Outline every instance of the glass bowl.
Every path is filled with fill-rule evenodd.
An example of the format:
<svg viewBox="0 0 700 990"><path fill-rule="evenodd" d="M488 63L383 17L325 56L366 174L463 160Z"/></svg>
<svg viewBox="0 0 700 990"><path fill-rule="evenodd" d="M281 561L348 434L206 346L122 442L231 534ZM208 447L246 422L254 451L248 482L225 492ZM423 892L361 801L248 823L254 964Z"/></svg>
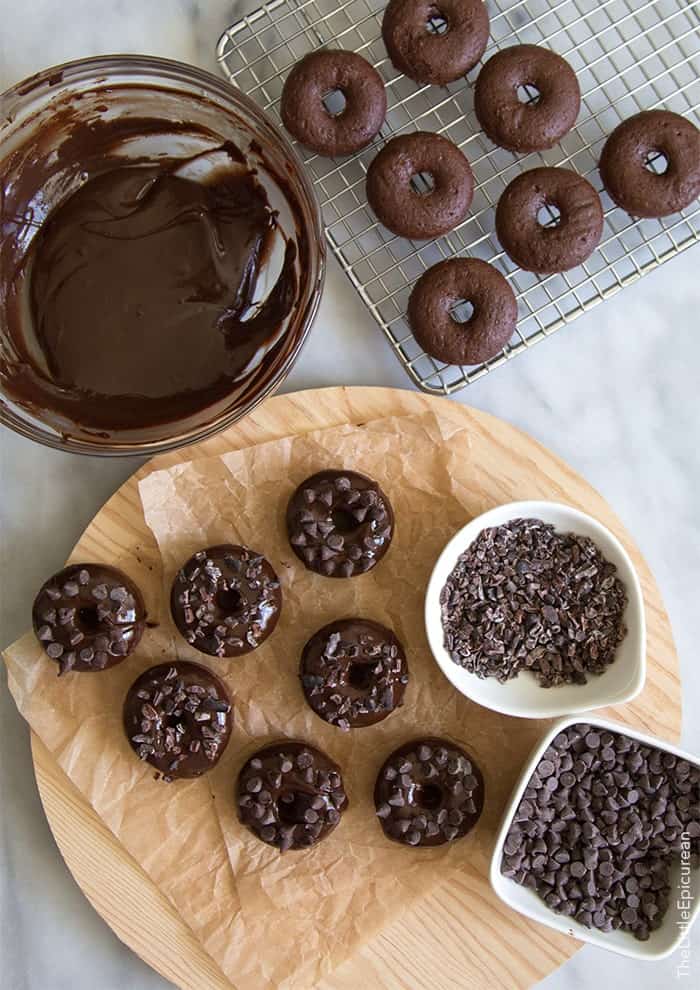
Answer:
<svg viewBox="0 0 700 990"><path fill-rule="evenodd" d="M153 57L120 55L85 59L50 68L16 85L0 96L0 231L0 248L11 239L28 245L44 218L85 180L80 162L71 157L69 134L54 126L56 120L95 120L95 115L157 118L166 124L160 133L144 135L118 149L119 157L151 160L165 155L185 158L193 153L183 121L211 131L221 143L232 141L244 155L265 189L283 235L297 244L298 299L265 359L252 367L224 399L184 418L128 430L106 432L82 427L49 408L35 408L12 393L4 372L17 353L9 333L5 307L10 276L6 262L0 267L0 422L26 437L57 449L95 455L150 455L202 440L240 419L282 383L299 354L319 306L325 272L325 244L319 207L311 184L293 148L275 124L244 94L207 72L185 64ZM19 203L12 203L12 190L19 168L24 168L24 185L27 167L38 176L32 192ZM169 123L174 125L171 135L166 132Z"/></svg>

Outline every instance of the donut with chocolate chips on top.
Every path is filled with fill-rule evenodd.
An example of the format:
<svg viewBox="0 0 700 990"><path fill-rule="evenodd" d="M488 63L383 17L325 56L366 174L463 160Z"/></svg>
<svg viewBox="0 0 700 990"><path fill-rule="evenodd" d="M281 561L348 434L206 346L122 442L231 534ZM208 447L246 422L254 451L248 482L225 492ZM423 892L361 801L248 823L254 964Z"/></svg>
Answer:
<svg viewBox="0 0 700 990"><path fill-rule="evenodd" d="M72 670L84 672L104 670L121 662L135 650L145 629L146 612L141 593L135 584L118 569L103 564L87 563L68 566L45 582L34 600L32 615L34 631L47 655L59 665L59 676Z"/></svg>
<svg viewBox="0 0 700 990"><path fill-rule="evenodd" d="M282 740L258 751L246 762L239 773L236 796L240 821L262 841L283 851L309 848L326 838L337 826L348 803L339 766L321 751L301 741Z"/></svg>
<svg viewBox="0 0 700 990"><path fill-rule="evenodd" d="M306 700L315 713L326 721L342 730L369 726L381 721L402 704L408 678L408 670L403 647L393 632L380 624L367 619L354 618L334 621L316 632L306 644L302 653L300 675Z"/></svg>
<svg viewBox="0 0 700 990"><path fill-rule="evenodd" d="M124 727L130 745L140 759L148 762L160 772L167 783L178 778L194 778L208 772L219 760L229 740L233 720L231 704L225 687L219 678L206 668L198 664L183 661L158 665L144 672L133 684L126 696L123 715Z"/></svg>
<svg viewBox="0 0 700 990"><path fill-rule="evenodd" d="M350 577L370 571L385 554L389 548L394 533L394 516L390 502L377 483L358 473L351 471L326 470L309 477L299 486L290 499L287 510L287 530L292 549L310 570L329 577Z"/></svg>
<svg viewBox="0 0 700 990"><path fill-rule="evenodd" d="M224 544L200 550L186 562L176 576L171 593L171 610L174 622L183 637L196 649L211 656L224 657L240 656L257 648L271 635L278 621L282 605L282 594L279 580L272 566L265 557L246 547Z"/></svg>
<svg viewBox="0 0 700 990"><path fill-rule="evenodd" d="M474 761L463 749L446 740L432 737L413 741L401 746L388 757L377 775L374 794L376 812L386 836L394 841L411 846L436 846L464 837L474 826L480 817L484 801L484 784L482 774Z"/></svg>

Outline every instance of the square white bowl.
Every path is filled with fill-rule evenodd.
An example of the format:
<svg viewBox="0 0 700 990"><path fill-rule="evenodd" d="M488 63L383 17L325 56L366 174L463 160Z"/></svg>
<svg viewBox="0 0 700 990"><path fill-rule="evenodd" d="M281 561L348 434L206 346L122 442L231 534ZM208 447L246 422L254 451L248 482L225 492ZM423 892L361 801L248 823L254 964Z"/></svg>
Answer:
<svg viewBox="0 0 700 990"><path fill-rule="evenodd" d="M651 933L647 941L636 940L630 933L618 930L607 932L587 928L573 918L553 912L535 892L502 875L501 863L506 836L530 778L545 751L559 732L572 725L583 723L595 728L621 734L684 760L696 766L700 765L700 760L695 756L667 742L632 729L623 724L599 718L574 716L561 719L552 726L530 756L507 804L496 838L490 866L490 884L502 901L515 910L528 917L573 938L628 957L650 961L662 959L673 953L684 939L700 912L700 869L690 869L689 897L679 900L680 861L670 873L671 900L661 927ZM685 909L689 916L682 916Z"/></svg>
<svg viewBox="0 0 700 990"><path fill-rule="evenodd" d="M533 718L556 717L571 713L582 713L596 708L626 703L638 695L644 686L646 671L646 630L643 597L638 576L626 551L618 539L601 523L581 511L563 504L546 501L520 501L499 506L477 517L456 533L439 556L428 584L425 603L425 621L428 641L434 657L444 674L457 690L480 705L508 715ZM602 674L590 674L586 685L569 684L546 688L540 686L532 672L525 671L503 684L493 677L481 678L453 662L444 645L440 601L440 594L459 557L484 529L505 524L517 518L536 518L553 525L558 533L572 532L592 539L607 560L614 564L628 597L624 615L628 633L618 647L614 661Z"/></svg>

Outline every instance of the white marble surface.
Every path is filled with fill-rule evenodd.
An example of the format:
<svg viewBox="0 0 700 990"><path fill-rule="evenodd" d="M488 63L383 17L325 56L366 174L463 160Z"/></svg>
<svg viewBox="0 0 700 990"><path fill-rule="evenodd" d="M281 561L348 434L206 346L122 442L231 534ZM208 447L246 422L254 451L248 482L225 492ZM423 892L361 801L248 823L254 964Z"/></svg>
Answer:
<svg viewBox="0 0 700 990"><path fill-rule="evenodd" d="M599 308L542 345L461 394L461 400L504 417L530 433L564 457L609 499L642 549L656 575L670 613L684 674L684 746L700 753L700 671L697 648L698 582L700 578L700 362L698 249L694 249ZM0 987L5 990L151 990L168 985L119 942L85 900L63 864L44 819L32 773L28 734L7 692L3 672L0 699ZM59 567L96 509L136 467L136 461L96 461L48 452L8 432L0 433L1 479L0 643L7 644L28 627L30 602L40 581ZM147 52L187 60L212 68L215 39L242 5L215 0L0 0L0 89L49 64L84 55L122 51ZM342 383L407 387L408 380L340 271L331 263L323 305L306 351L286 384L286 390ZM550 990L633 984L640 990L668 988L675 984L675 960L639 964L587 947L541 985ZM700 978L700 930L694 938L694 977Z"/></svg>

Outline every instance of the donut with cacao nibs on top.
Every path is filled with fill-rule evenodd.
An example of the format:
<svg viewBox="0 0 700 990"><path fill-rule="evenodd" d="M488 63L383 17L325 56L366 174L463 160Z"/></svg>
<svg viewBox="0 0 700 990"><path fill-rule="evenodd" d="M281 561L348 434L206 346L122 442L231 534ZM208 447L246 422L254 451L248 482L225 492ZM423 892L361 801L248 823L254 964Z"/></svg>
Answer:
<svg viewBox="0 0 700 990"><path fill-rule="evenodd" d="M326 754L302 741L282 740L258 751L246 762L239 773L236 796L239 818L260 840L283 851L308 848L323 840L335 829L348 805L340 768Z"/></svg>
<svg viewBox="0 0 700 990"><path fill-rule="evenodd" d="M388 757L378 774L374 794L376 812L386 836L397 842L413 846L436 846L461 838L472 829L480 817L484 801L484 784L482 774L475 762L464 750L447 740L429 737L404 744Z"/></svg>
<svg viewBox="0 0 700 990"><path fill-rule="evenodd" d="M104 564L87 563L68 566L46 581L37 595L32 609L33 629L48 656L59 664L59 676L72 670L84 672L105 670L123 661L137 646L145 629L146 612L142 596L137 586L118 569Z"/></svg>
<svg viewBox="0 0 700 990"><path fill-rule="evenodd" d="M300 676L306 700L315 713L328 722L343 730L369 726L381 721L402 704L408 680L408 670L404 649L392 631L371 620L352 618L330 623L314 634L303 649L300 667Z"/></svg>
<svg viewBox="0 0 700 990"><path fill-rule="evenodd" d="M389 548L394 533L394 516L390 502L376 482L354 471L326 470L309 477L297 489L290 499L287 510L287 531L292 549L311 571L330 577L350 577L370 571L385 554Z"/></svg>
<svg viewBox="0 0 700 990"><path fill-rule="evenodd" d="M264 556L246 547L224 544L200 550L185 563L176 576L171 590L171 612L175 623L182 636L196 649L211 656L224 657L240 656L257 648L271 635L278 621L282 604L282 594L279 580L272 566Z"/></svg>
<svg viewBox="0 0 700 990"><path fill-rule="evenodd" d="M197 777L207 772L218 762L228 743L233 722L232 707L226 688L218 677L200 664L180 661L156 666L144 672L129 689L124 703L123 720L128 742L140 759L149 762L162 774L164 781Z"/></svg>

